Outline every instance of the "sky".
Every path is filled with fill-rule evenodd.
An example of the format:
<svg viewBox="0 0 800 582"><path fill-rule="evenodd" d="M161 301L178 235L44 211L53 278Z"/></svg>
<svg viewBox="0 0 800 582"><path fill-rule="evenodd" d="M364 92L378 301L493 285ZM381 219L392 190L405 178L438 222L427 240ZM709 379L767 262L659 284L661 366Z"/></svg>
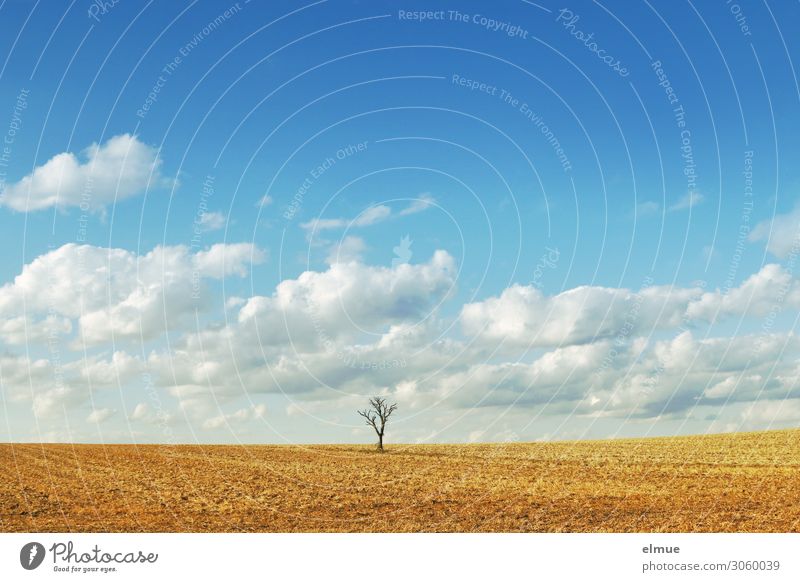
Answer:
<svg viewBox="0 0 800 582"><path fill-rule="evenodd" d="M383 1L169 2L0 0L0 293L0 440L131 443L368 443L375 437L356 413L375 394L399 404L387 430L387 443L490 442L661 436L790 427L800 424L800 341L795 332L800 311L798 168L800 86L794 64L800 57L793 23L800 21L800 5L780 2L461 2Z"/></svg>

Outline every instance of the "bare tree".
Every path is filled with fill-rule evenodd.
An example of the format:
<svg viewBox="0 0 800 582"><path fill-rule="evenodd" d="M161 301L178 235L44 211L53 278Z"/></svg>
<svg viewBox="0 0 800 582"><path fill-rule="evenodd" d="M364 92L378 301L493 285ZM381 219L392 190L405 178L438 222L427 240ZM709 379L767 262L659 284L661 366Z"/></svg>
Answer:
<svg viewBox="0 0 800 582"><path fill-rule="evenodd" d="M377 447L379 451L384 452L383 440L386 424L391 415L397 408L397 403L388 404L385 398L378 397L374 397L369 400L370 408L358 411L358 414L366 419L366 424L372 427L378 436L378 442Z"/></svg>

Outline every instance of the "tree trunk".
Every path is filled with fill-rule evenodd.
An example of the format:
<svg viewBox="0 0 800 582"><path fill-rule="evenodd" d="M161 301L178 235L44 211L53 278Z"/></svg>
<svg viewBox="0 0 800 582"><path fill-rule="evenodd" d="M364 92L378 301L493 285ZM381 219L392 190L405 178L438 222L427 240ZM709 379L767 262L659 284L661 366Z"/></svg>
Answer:
<svg viewBox="0 0 800 582"><path fill-rule="evenodd" d="M379 436L378 449L381 453L382 452L384 451L383 444L383 434L379 432L378 436Z"/></svg>

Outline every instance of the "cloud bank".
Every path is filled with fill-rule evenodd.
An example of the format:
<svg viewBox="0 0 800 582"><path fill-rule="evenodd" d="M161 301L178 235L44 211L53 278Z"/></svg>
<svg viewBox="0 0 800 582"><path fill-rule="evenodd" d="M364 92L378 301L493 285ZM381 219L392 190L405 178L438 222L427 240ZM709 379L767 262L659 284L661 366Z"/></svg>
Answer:
<svg viewBox="0 0 800 582"><path fill-rule="evenodd" d="M97 212L109 205L142 193L148 189L162 186L167 182L160 172L162 162L156 149L141 142L135 135L122 134L112 137L102 144L93 144L84 150L80 157L70 152L59 153L17 182L8 184L0 193L0 205L22 212L36 211L54 207L62 209L73 207L78 207L86 211Z"/></svg>

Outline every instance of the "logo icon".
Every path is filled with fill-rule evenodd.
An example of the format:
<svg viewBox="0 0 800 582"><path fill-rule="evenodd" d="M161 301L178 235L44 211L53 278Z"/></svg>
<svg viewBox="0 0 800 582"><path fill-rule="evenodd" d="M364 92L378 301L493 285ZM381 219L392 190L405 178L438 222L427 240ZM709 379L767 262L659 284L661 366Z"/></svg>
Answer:
<svg viewBox="0 0 800 582"><path fill-rule="evenodd" d="M395 256L392 261L392 269L400 265L408 263L412 256L411 246L413 242L407 234L406 236L402 237L398 246L393 247L393 251Z"/></svg>
<svg viewBox="0 0 800 582"><path fill-rule="evenodd" d="M27 570L33 570L40 566L45 557L45 549L43 545L37 542L30 542L23 546L20 552L20 562L23 568Z"/></svg>

